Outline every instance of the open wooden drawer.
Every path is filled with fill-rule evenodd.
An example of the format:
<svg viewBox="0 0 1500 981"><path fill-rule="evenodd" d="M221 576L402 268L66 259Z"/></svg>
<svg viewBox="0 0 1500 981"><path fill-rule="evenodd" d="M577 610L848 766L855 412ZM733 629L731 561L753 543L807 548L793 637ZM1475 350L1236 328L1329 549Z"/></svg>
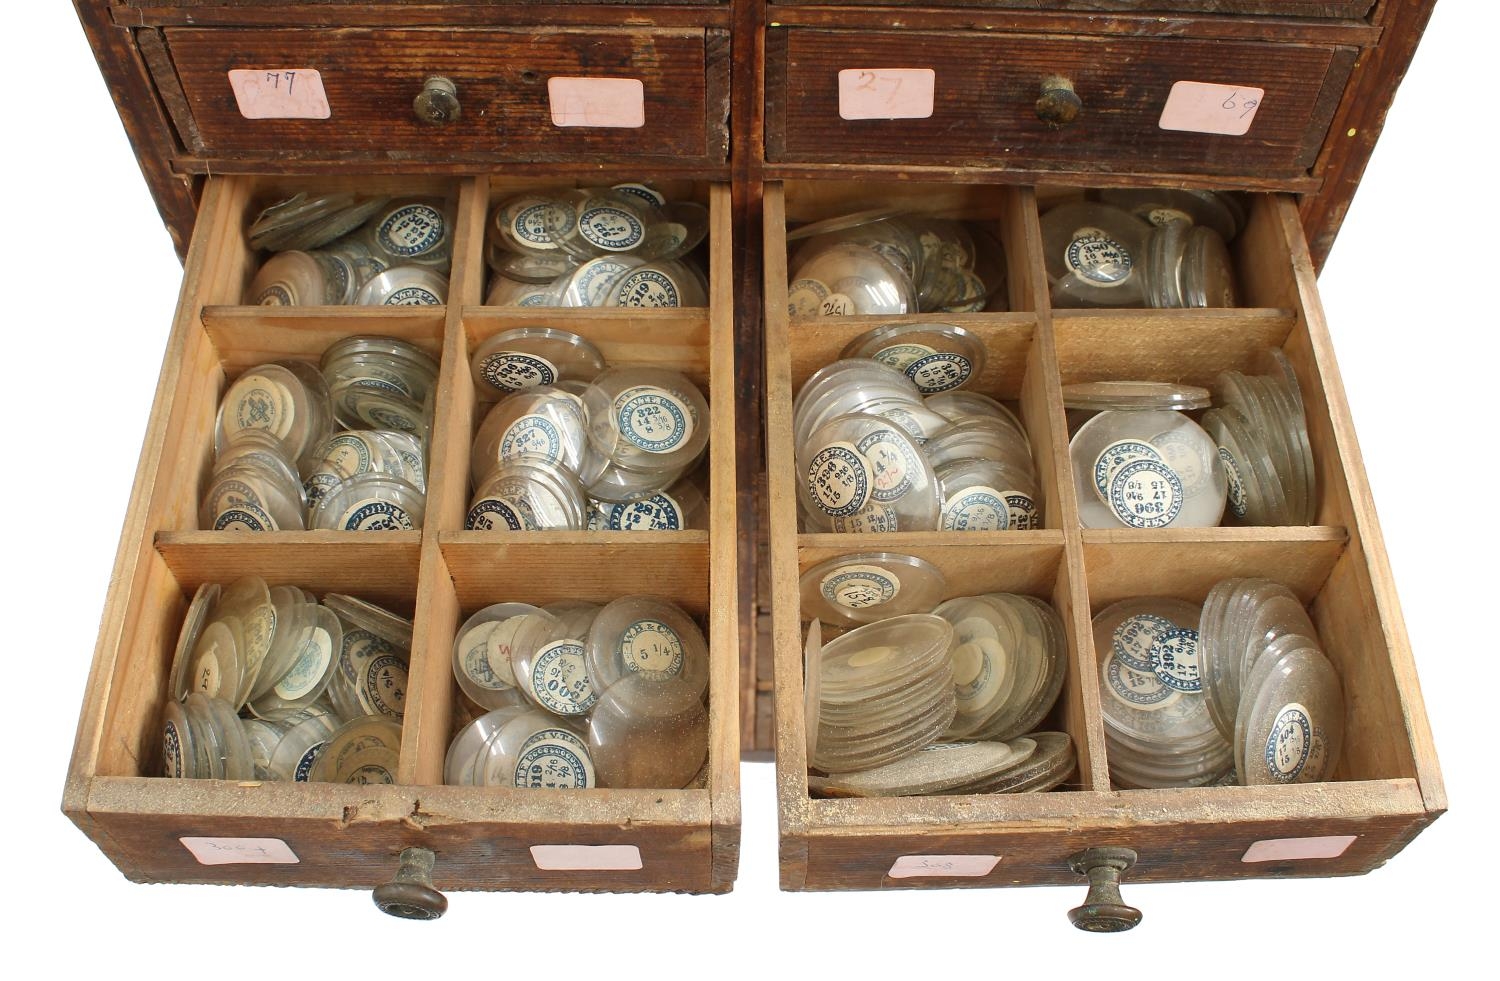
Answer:
<svg viewBox="0 0 1500 981"><path fill-rule="evenodd" d="M483 228L491 201L533 184L477 175L463 178L214 178L207 185L111 585L66 786L64 809L122 871L135 880L369 887L391 878L403 849L419 845L436 853L436 888L722 892L732 888L739 845L734 420L729 190L724 185L681 183L663 190L702 201L710 211L710 306L631 317L604 310L549 310L541 317L484 306ZM571 793L442 786L442 774L457 698L450 662L454 633L467 616L485 605L510 600L541 604L567 597L600 602L648 590L677 602L702 624L711 648L709 760L695 786L680 790L590 790ZM196 586L249 574L323 593L347 592L416 616L398 781L387 786L173 780L160 777L160 718L176 636ZM506 326L523 322L562 327L593 339L611 363L653 363L666 352L710 397L709 501L712 531L676 533L532 533L515 537L461 531L469 497L468 454L479 407L468 364L472 346ZM382 534L283 531L243 536L197 529L197 500L210 466L215 410L225 386L247 367L277 358L316 359L333 340L353 334L388 334L411 340L441 359L424 529ZM446 196L459 215L447 307L252 307L239 305L255 261L244 242L244 226L259 204L292 191L340 188ZM228 864L203 864L183 838L205 838ZM565 861L533 847L565 845ZM544 186L574 186L562 177Z"/></svg>
<svg viewBox="0 0 1500 981"><path fill-rule="evenodd" d="M1446 801L1408 645L1295 207L1285 196L1258 195L1234 250L1245 308L1221 310L1051 310L1041 256L1038 211L1064 189L791 181L768 185L765 198L767 421L781 876L786 889L984 886L1077 882L1069 859L1088 848L1123 845L1138 853L1129 877L1146 881L1352 874L1377 868L1445 810ZM971 388L1017 404L1033 445L1046 510L1044 528L1032 531L874 535L799 535L791 429L792 397L814 369L834 360L847 342L886 317L788 321L786 226L878 205L988 220L1006 246L1011 312L950 317L985 339L989 359ZM1040 597L1059 611L1068 635L1071 659L1064 691L1044 728L1067 731L1077 746L1079 765L1074 781L1046 794L822 800L808 792L798 574L830 556L877 549L917 554L948 573L948 596L1007 590ZM1145 594L1200 601L1220 579L1259 575L1285 582L1306 604L1344 684L1348 739L1332 782L1303 785L1162 790L1111 789L1090 620L1114 600ZM1144 377L1206 385L1223 369L1260 372L1273 345L1286 349L1305 395L1319 482L1316 524L1308 527L1080 530L1060 385L1077 381Z"/></svg>

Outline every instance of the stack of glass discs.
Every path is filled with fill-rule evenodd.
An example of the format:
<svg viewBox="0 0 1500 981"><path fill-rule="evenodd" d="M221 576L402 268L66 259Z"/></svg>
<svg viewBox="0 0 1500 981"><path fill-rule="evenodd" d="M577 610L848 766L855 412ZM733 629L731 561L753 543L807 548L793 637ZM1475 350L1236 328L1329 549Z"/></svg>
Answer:
<svg viewBox="0 0 1500 981"><path fill-rule="evenodd" d="M707 693L709 668L707 643L694 620L673 602L635 595L600 607L586 603L562 603L540 608L521 603L499 603L476 612L459 629L453 652L454 672L461 690L484 712L466 724L453 740L444 766L448 783L525 788L580 789L599 787L681 788L692 783L703 769L708 745Z"/></svg>
<svg viewBox="0 0 1500 981"><path fill-rule="evenodd" d="M707 506L700 488L685 476L703 454L709 435L707 402L692 381L678 372L647 367L605 368L592 345L581 337L543 328L525 328L479 347L472 368L483 389L504 391L478 428L471 454L471 473L475 489L465 527L474 530L499 531L568 530L678 530L704 526Z"/></svg>
<svg viewBox="0 0 1500 981"><path fill-rule="evenodd" d="M1303 400L1296 377L1282 350L1273 348L1272 355L1278 369L1267 376L1251 376L1230 370L1219 375L1214 389L1219 407L1205 414L1203 424L1216 441L1230 485L1230 519L1240 525L1307 525L1315 522L1317 514L1316 477Z"/></svg>
<svg viewBox="0 0 1500 981"><path fill-rule="evenodd" d="M1182 411L1109 410L1099 413L1079 428L1070 441L1070 454L1081 521L1084 527L1153 529L1168 527L1209 527L1218 525L1224 510L1229 486L1214 439Z"/></svg>
<svg viewBox="0 0 1500 981"><path fill-rule="evenodd" d="M960 326L931 322L920 322L885 326L867 332L849 343L840 355L841 359L870 358L903 372L924 396L961 388L984 369L986 357L984 343L980 337Z"/></svg>
<svg viewBox="0 0 1500 981"><path fill-rule="evenodd" d="M1093 621L1109 769L1113 785L1122 788L1192 787L1218 783L1229 774L1234 762L1234 750L1212 722L1199 671L1198 642L1200 606L1171 598L1151 597L1119 601L1101 611Z"/></svg>
<svg viewBox="0 0 1500 981"><path fill-rule="evenodd" d="M809 776L809 789L823 797L877 797L930 795L956 795L1042 792L1063 784L1076 770L1076 753L1070 736L1060 732L1036 732L1006 741L964 741L933 743L906 757L878 768L854 772Z"/></svg>
<svg viewBox="0 0 1500 981"><path fill-rule="evenodd" d="M693 201L671 201L650 185L629 183L607 188L589 188L557 193L526 193L501 201L492 211L487 225L486 258L493 277L485 303L498 306L699 307L706 306L708 283L698 263L687 257L709 233L708 209Z"/></svg>
<svg viewBox="0 0 1500 981"><path fill-rule="evenodd" d="M1339 762L1344 734L1344 704L1338 673L1324 653L1318 634L1297 597L1287 587L1265 579L1236 579L1217 583L1204 602L1200 623L1199 665L1210 718L1220 735L1233 745L1239 782L1247 785L1315 782L1330 779Z"/></svg>
<svg viewBox="0 0 1500 981"><path fill-rule="evenodd" d="M285 460L298 469L307 466L335 423L330 392L322 376L308 364L289 359L258 366L245 371L227 388L220 404L216 421L214 447L216 456L221 456L246 432L260 432L275 438L281 445Z"/></svg>
<svg viewBox="0 0 1500 981"><path fill-rule="evenodd" d="M953 625L954 635L951 655L957 712L944 738L1006 741L1031 732L1049 714L1061 691L1066 672L1067 654L1062 622L1050 606L1033 597L1001 593L950 599L932 611Z"/></svg>
<svg viewBox="0 0 1500 981"><path fill-rule="evenodd" d="M856 628L823 646L819 655L820 676L816 705L816 746L810 754L810 766L830 774L871 769L912 754L939 739L952 723L955 711L952 660L948 653L954 630L945 619L929 614L908 614Z"/></svg>
<svg viewBox="0 0 1500 981"><path fill-rule="evenodd" d="M163 727L164 760L168 776L229 779L366 782L378 779L372 759L361 759L356 769L315 766L324 747L342 726L384 720L383 742L391 752L385 768L393 781L411 640L411 622L356 598L329 593L322 605L307 591L291 586L271 587L255 576L224 585L204 583L190 603L174 655Z"/></svg>
<svg viewBox="0 0 1500 981"><path fill-rule="evenodd" d="M792 230L787 242L802 242L790 258L789 313L794 318L857 315L885 315L924 312L975 312L988 309L1005 309L1004 251L996 238L980 226L919 215L900 214L891 209L875 209L832 218Z"/></svg>
<svg viewBox="0 0 1500 981"><path fill-rule="evenodd" d="M860 625L909 613L930 612L946 589L946 580L938 568L920 557L888 552L872 552L837 556L809 568L799 579L803 615L840 626Z"/></svg>
<svg viewBox="0 0 1500 981"><path fill-rule="evenodd" d="M1131 198L1132 210L1106 203L1075 201L1057 205L1042 216L1043 249L1055 307L1234 307L1237 303L1234 269L1223 230L1236 231L1238 226L1227 206L1215 199L1197 197L1158 204L1151 198Z"/></svg>
<svg viewBox="0 0 1500 981"><path fill-rule="evenodd" d="M312 196L300 194L267 207L248 229L249 246L274 252L258 270L247 292L247 302L262 305L438 305L446 302L454 225L452 209L441 200L421 198L392 201L386 198L359 198L346 194Z"/></svg>
<svg viewBox="0 0 1500 981"><path fill-rule="evenodd" d="M885 363L848 357L813 373L794 399L793 418L803 522L808 530L846 532L1023 530L1041 526L1040 495L1028 439L1015 414L985 395L963 391L943 391L924 397L910 377Z"/></svg>

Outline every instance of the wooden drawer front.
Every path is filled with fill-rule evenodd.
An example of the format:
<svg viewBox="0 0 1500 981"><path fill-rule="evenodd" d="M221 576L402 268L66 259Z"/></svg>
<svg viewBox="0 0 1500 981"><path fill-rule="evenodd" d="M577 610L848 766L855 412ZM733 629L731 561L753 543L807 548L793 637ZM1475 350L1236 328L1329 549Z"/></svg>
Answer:
<svg viewBox="0 0 1500 981"><path fill-rule="evenodd" d="M723 162L727 154L727 43L716 44L711 55L706 40L722 36L699 29L535 29L475 30L315 30L169 29L164 33L191 120L178 126L196 154L256 159L495 160L584 162L655 160ZM331 115L324 119L247 119L242 115L226 73L239 69L316 69L320 74ZM638 79L644 95L644 125L633 128L553 125L548 80L556 77ZM411 106L428 76L441 75L456 83L461 116L440 126L419 122Z"/></svg>
<svg viewBox="0 0 1500 981"><path fill-rule="evenodd" d="M668 310L554 309L546 323L588 337L612 365L663 365L686 373L710 399L706 486L710 529L675 532L532 532L515 535L466 530L471 442L488 405L469 371L472 349L503 330L537 323L533 311L485 306L484 227L493 204L525 191L597 184L554 176L543 184L514 177L236 178L208 179L83 706L63 809L127 876L140 880L369 887L393 876L402 849L419 845L435 852L437 888L550 890L723 892L731 888L738 861L738 672L734 386L729 188L708 182L657 183L672 199L697 201L709 207L708 306ZM464 708L453 675L451 650L460 625L476 611L496 602L554 603L567 598L602 604L645 589L694 615L710 643L708 762L697 779L684 789L601 789L555 792L443 785L445 755ZM399 767L392 786L165 779L160 774L161 713L177 636L196 588L249 575L313 591L354 594L415 619ZM385 534L295 530L240 534L199 529L197 502L212 459L215 411L228 383L252 366L287 357L315 364L333 340L359 334L397 335L440 360L423 528ZM439 307L260 307L243 305L244 290L260 261L244 240L247 221L269 202L298 191L446 196L457 215L448 305ZM579 869L575 846L634 846L639 860L605 862L590 851ZM205 864L184 839L209 838L241 861ZM532 846L570 846L574 864L545 861ZM262 865L265 854L295 857Z"/></svg>
<svg viewBox="0 0 1500 981"><path fill-rule="evenodd" d="M941 0L931 5L942 7L977 7L1093 11L1144 13L1175 11L1193 14L1217 13L1232 14L1254 14L1293 17L1351 19L1364 18L1375 5L1375 0ZM890 6L890 0L841 0L841 6ZM777 3L793 6L820 4L822 0L776 0Z"/></svg>
<svg viewBox="0 0 1500 981"><path fill-rule="evenodd" d="M1351 874L1379 867L1447 807L1417 683L1294 204L1287 195L1257 195L1233 248L1243 309L1051 310L1037 215L1078 190L817 180L768 184L765 199L768 518L782 883L788 889L984 886L1076 882L1068 857L1093 846L1127 846L1140 856L1129 877L1149 881ZM968 389L1014 404L1030 439L1043 501L1043 528L1023 531L836 534L799 532L792 399L813 374L865 331L910 317L788 317L787 226L876 206L965 217L986 224L1004 243L1009 311L944 316L984 340L988 358ZM804 616L798 578L836 555L889 550L922 558L945 574L945 599L991 592L1030 594L1056 609L1069 641L1067 675L1057 705L1037 729L1068 732L1078 752L1078 772L1054 792L835 800L812 798L808 790L803 677ZM1332 782L1302 785L1134 790L1112 785L1092 618L1116 601L1139 596L1174 597L1201 604L1217 582L1258 576L1284 583L1304 603L1344 687L1346 739ZM1304 396L1317 480L1317 524L1303 527L1081 529L1061 387L1071 383L1141 378L1207 386L1224 370L1266 374L1274 347L1285 350ZM973 876L947 874L968 865Z"/></svg>
<svg viewBox="0 0 1500 981"><path fill-rule="evenodd" d="M1201 173L1270 180L1303 177L1314 163L1354 58L1354 48L1276 43L1113 37L1058 37L920 32L860 32L794 29L771 30L768 42L767 156L772 162L915 163L1120 173ZM936 73L931 117L846 120L840 117L839 72L846 69L878 70L928 68ZM1163 130L1158 124L1169 95L1178 80L1256 87L1265 91L1246 136L1228 136ZM1071 81L1084 107L1074 123L1056 129L1038 119L1035 108L1043 79L1057 74Z"/></svg>

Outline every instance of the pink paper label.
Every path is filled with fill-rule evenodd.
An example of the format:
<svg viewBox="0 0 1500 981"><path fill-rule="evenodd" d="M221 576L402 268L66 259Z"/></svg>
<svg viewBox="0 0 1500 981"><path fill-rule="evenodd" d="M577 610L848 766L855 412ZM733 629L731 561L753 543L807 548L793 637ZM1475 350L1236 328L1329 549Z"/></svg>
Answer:
<svg viewBox="0 0 1500 981"><path fill-rule="evenodd" d="M884 68L880 69L844 69L838 73L840 117L847 120L882 119L918 119L931 117L934 109L935 91L935 72L931 69Z"/></svg>
<svg viewBox="0 0 1500 981"><path fill-rule="evenodd" d="M887 874L891 878L926 877L980 877L988 875L1002 858L997 855L909 855L898 857Z"/></svg>
<svg viewBox="0 0 1500 981"><path fill-rule="evenodd" d="M551 77L547 80L552 123L559 127L637 128L645 125L644 88L640 79L626 78Z"/></svg>
<svg viewBox="0 0 1500 981"><path fill-rule="evenodd" d="M1359 836L1353 835L1260 840L1252 844L1240 860L1245 863L1334 858L1341 856Z"/></svg>
<svg viewBox="0 0 1500 981"><path fill-rule="evenodd" d="M231 864L296 864L300 861L283 840L271 838L240 838L180 837L180 841L200 864L211 866Z"/></svg>
<svg viewBox="0 0 1500 981"><path fill-rule="evenodd" d="M639 847L632 845L536 845L529 848L537 869L549 871L627 871L638 870L643 867Z"/></svg>
<svg viewBox="0 0 1500 981"><path fill-rule="evenodd" d="M1173 86L1159 119L1159 128L1166 130L1237 136L1245 135L1251 127L1264 95L1264 90L1260 88L1178 80Z"/></svg>
<svg viewBox="0 0 1500 981"><path fill-rule="evenodd" d="M236 69L228 72L228 78L242 116L248 119L328 119L331 112L319 71L301 68L280 68L276 69Z"/></svg>

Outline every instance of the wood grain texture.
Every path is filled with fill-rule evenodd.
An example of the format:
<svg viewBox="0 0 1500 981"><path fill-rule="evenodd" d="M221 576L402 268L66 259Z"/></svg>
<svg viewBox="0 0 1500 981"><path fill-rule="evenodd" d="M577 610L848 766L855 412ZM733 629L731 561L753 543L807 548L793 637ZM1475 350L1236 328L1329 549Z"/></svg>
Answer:
<svg viewBox="0 0 1500 981"><path fill-rule="evenodd" d="M550 161L644 161L668 159L723 162L726 158L727 90L717 85L715 106L708 103L705 31L688 29L586 29L309 30L169 28L165 34L205 152L272 161L297 153L315 157L320 151L377 161L467 156L472 159ZM230 69L292 66L319 70L333 115L327 120L244 119L225 76ZM644 87L645 126L634 129L553 126L546 82L552 76L639 78ZM417 121L410 106L429 75L443 75L456 83L462 115L439 127ZM716 53L716 71L727 73L727 63Z"/></svg>
<svg viewBox="0 0 1500 981"><path fill-rule="evenodd" d="M1059 10L1091 12L1100 11L1135 13L1178 12L1193 14L1253 14L1330 19L1352 19L1364 17L1375 4L1375 0L943 0L938 6ZM893 6L892 0L840 0L840 6ZM777 0L786 6L821 5L825 0Z"/></svg>
<svg viewBox="0 0 1500 981"><path fill-rule="evenodd" d="M768 34L768 60L784 60L784 89L768 91L767 147L773 162L946 163L957 165L1114 170L1133 169L1288 179L1304 175L1326 131L1332 109L1319 104L1325 87L1341 88L1333 46L1163 39L1099 38L894 31L847 32L773 28ZM836 79L841 68L931 68L939 74L933 114L927 119L841 120ZM1166 131L1157 125L1171 87L1178 80L1213 81L1265 89L1249 137L1230 137ZM1083 114L1074 124L1056 129L1037 119L1035 105L1041 80L1053 74L1070 79L1084 104Z"/></svg>

